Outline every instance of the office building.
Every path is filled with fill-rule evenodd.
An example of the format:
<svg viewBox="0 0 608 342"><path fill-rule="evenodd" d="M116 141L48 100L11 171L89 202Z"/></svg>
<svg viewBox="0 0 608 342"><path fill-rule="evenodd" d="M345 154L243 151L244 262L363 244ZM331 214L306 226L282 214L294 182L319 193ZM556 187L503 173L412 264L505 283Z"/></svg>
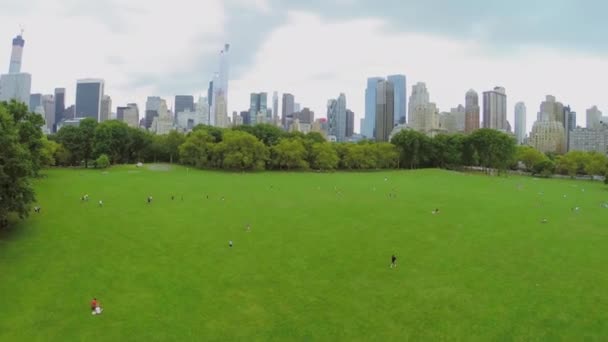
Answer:
<svg viewBox="0 0 608 342"><path fill-rule="evenodd" d="M267 93L263 92L261 93L254 93L250 94L250 111L249 109L250 115L251 125L262 124L266 122L267 118ZM261 116L262 120L257 119Z"/></svg>
<svg viewBox="0 0 608 342"><path fill-rule="evenodd" d="M586 126L589 129L593 129L600 128L600 124L602 120L602 113L598 108L597 106L594 106L586 110L586 117L587 121Z"/></svg>
<svg viewBox="0 0 608 342"><path fill-rule="evenodd" d="M110 96L106 95L105 94L102 98L100 106L100 115L99 122L103 122L111 119L111 111L112 101Z"/></svg>
<svg viewBox="0 0 608 342"><path fill-rule="evenodd" d="M523 144L527 136L526 109L525 103L519 101L515 106L515 114L514 118L515 122L515 134L518 144Z"/></svg>
<svg viewBox="0 0 608 342"><path fill-rule="evenodd" d="M75 114L75 118L91 118L99 122L101 118L101 104L104 94L104 81L100 79L83 79L77 81L76 93Z"/></svg>
<svg viewBox="0 0 608 342"><path fill-rule="evenodd" d="M344 137L349 138L353 137L354 133L354 125L355 117L354 112L348 109L346 111L346 133Z"/></svg>
<svg viewBox="0 0 608 342"><path fill-rule="evenodd" d="M590 152L595 151L604 154L608 154L608 124L601 124L593 128L576 128L571 132L569 150L572 151L583 151Z"/></svg>
<svg viewBox="0 0 608 342"><path fill-rule="evenodd" d="M29 109L32 111L36 111L38 107L42 106L42 97L43 95L39 93L35 93L30 95L29 104Z"/></svg>
<svg viewBox="0 0 608 342"><path fill-rule="evenodd" d="M412 87L412 91L409 102L408 119L408 125L411 129L431 135L436 131L440 129L439 124L439 117L437 108L435 104L430 102L430 96L425 83L420 82Z"/></svg>
<svg viewBox="0 0 608 342"><path fill-rule="evenodd" d="M479 98L477 92L472 89L466 93L465 102L465 133L470 134L479 129L480 127L480 113Z"/></svg>
<svg viewBox="0 0 608 342"><path fill-rule="evenodd" d="M8 101L15 100L23 103L29 106L31 89L31 75L27 73L22 73L21 71L23 52L25 41L21 34L12 40L12 47L8 74L0 75L0 101ZM34 110L34 108L29 109Z"/></svg>
<svg viewBox="0 0 608 342"><path fill-rule="evenodd" d="M175 103L174 110L175 114L188 111L190 112L194 112L195 110L194 101L194 97L190 95L176 95L175 98Z"/></svg>
<svg viewBox="0 0 608 342"><path fill-rule="evenodd" d="M507 97L505 89L502 87L496 87L491 91L487 91L483 93L483 127L486 128L498 130L505 132L509 132L509 125L507 121Z"/></svg>
<svg viewBox="0 0 608 342"><path fill-rule="evenodd" d="M45 124L46 131L50 133L54 131L56 122L55 103L54 95L50 94L42 96L41 102L41 106L43 109L44 114Z"/></svg>
<svg viewBox="0 0 608 342"><path fill-rule="evenodd" d="M294 95L288 93L284 93L282 97L282 115L281 122L284 129L287 130L293 121L293 114L295 111L295 100Z"/></svg>
<svg viewBox="0 0 608 342"><path fill-rule="evenodd" d="M55 118L57 123L60 122L65 119L65 108L66 110L65 102L65 92L66 92L65 88L55 88L54 92L55 106Z"/></svg>
<svg viewBox="0 0 608 342"><path fill-rule="evenodd" d="M557 102L555 96L547 95L546 100L541 103L540 110L537 116L537 120L533 125L528 143L539 151L546 153L557 153L561 154L566 152L567 148L566 143L566 134L563 116L564 111L561 103Z"/></svg>
<svg viewBox="0 0 608 342"><path fill-rule="evenodd" d="M380 77L373 77L367 79L367 86L365 92L365 110L364 125L361 129L361 133L368 138L373 138L375 135L376 113L376 106L377 86L379 82L385 80Z"/></svg>
<svg viewBox="0 0 608 342"><path fill-rule="evenodd" d="M278 125L279 121L279 116L278 118L279 112L279 101L278 92L274 91L276 92L273 92L273 99L272 116L273 114L272 120L272 124L277 125Z"/></svg>
<svg viewBox="0 0 608 342"><path fill-rule="evenodd" d="M391 75L386 78L394 85L394 103L395 107L394 112L395 117L394 121L395 125L400 124L406 124L407 106L407 83L405 75Z"/></svg>
<svg viewBox="0 0 608 342"><path fill-rule="evenodd" d="M302 124L312 124L314 121L314 112L312 111L307 107L305 107L305 108L298 112L294 113L294 119L298 119L301 125Z"/></svg>
<svg viewBox="0 0 608 342"><path fill-rule="evenodd" d="M376 118L375 129L375 135L374 137L377 142L389 142L389 137L395 125L395 85L390 81L381 80L383 81L378 82L376 89L376 110L375 114Z"/></svg>

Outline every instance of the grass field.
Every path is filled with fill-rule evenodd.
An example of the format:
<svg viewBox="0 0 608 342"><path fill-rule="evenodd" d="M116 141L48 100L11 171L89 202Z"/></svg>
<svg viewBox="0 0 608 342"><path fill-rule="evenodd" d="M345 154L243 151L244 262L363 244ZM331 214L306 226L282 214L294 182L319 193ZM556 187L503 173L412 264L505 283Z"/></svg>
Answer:
<svg viewBox="0 0 608 342"><path fill-rule="evenodd" d="M435 341L439 340L520 341L537 340L598 341L608 339L608 210L600 206L608 200L607 186L599 183L510 177L502 178L470 175L434 170L407 172L311 174L303 173L232 174L195 171L179 167L153 168L118 167L105 172L94 170L53 170L35 184L42 212L0 234L0 341L292 341ZM103 315L92 316L88 305L93 296L105 306ZM398 269L388 268L393 252L398 256ZM82 204L79 197L89 193L91 201ZM148 195L154 198L152 205L145 204ZM397 198L387 196L394 188ZM440 207L439 216L430 212ZM251 233L243 228L250 222Z"/></svg>

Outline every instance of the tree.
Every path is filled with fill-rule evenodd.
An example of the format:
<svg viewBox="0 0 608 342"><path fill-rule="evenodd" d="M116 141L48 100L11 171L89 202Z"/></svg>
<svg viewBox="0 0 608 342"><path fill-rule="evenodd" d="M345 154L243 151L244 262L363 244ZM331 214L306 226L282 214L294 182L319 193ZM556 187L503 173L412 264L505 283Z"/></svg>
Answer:
<svg viewBox="0 0 608 342"><path fill-rule="evenodd" d="M446 168L451 166L462 165L464 141L464 136L460 135L451 135L441 134L431 139L431 148L432 152L431 155L433 159L432 164L440 168Z"/></svg>
<svg viewBox="0 0 608 342"><path fill-rule="evenodd" d="M68 165L73 166L78 165L83 158L83 153L82 149L81 136L79 128L75 126L63 126L58 132L56 136L57 141L62 145L66 152L62 154L63 160L67 163L63 165Z"/></svg>
<svg viewBox="0 0 608 342"><path fill-rule="evenodd" d="M32 164L32 171L36 176L43 165L44 167L41 154L43 145L42 139L43 135L41 128L44 124L44 119L38 114L31 112L29 112L27 106L23 103L13 100L4 104L4 105L9 114L13 117L13 121L19 134L19 143L25 147L30 152L30 160Z"/></svg>
<svg viewBox="0 0 608 342"><path fill-rule="evenodd" d="M43 135L41 139L42 143L40 153L40 162L42 167L48 167L56 165L56 161L55 156L57 152L61 145L54 141L50 140L45 136Z"/></svg>
<svg viewBox="0 0 608 342"><path fill-rule="evenodd" d="M534 148L530 146L517 146L516 151L516 161L523 163L527 171L532 171L537 174L536 170L545 170L547 165L550 165L544 162L551 160L547 156ZM543 166L537 167L540 163ZM555 164L551 162L551 166Z"/></svg>
<svg viewBox="0 0 608 342"><path fill-rule="evenodd" d="M187 137L185 142L180 146L179 151L180 161L185 164L199 168L212 167L213 165L212 158L215 147L215 139L206 130L199 130L193 132Z"/></svg>
<svg viewBox="0 0 608 342"><path fill-rule="evenodd" d="M112 163L123 163L128 161L129 155L129 147L131 143L131 138L129 128L127 124L123 122L115 120L109 120L97 125L94 137L94 149L95 155L100 155L104 154L109 157Z"/></svg>
<svg viewBox="0 0 608 342"><path fill-rule="evenodd" d="M106 154L102 154L96 159L95 163L95 167L98 168L104 169L109 167L110 165L110 159Z"/></svg>
<svg viewBox="0 0 608 342"><path fill-rule="evenodd" d="M556 165L557 171L563 174L566 174L572 177L576 176L578 174L585 174L585 168L588 164L591 158L589 154L585 152L581 151L572 151L557 157L556 161Z"/></svg>
<svg viewBox="0 0 608 342"><path fill-rule="evenodd" d="M603 154L596 152L589 152L587 162L585 166L585 172L589 175L595 176L600 175L604 175L607 171L608 162L608 158Z"/></svg>
<svg viewBox="0 0 608 342"><path fill-rule="evenodd" d="M78 128L80 148L85 165L85 168L88 168L88 161L93 158L95 130L98 124L97 121L91 118L87 118L79 122Z"/></svg>
<svg viewBox="0 0 608 342"><path fill-rule="evenodd" d="M399 159L399 153L395 145L385 142L380 142L382 143L367 144L374 154L375 154L376 168L381 169L392 169L397 167Z"/></svg>
<svg viewBox="0 0 608 342"><path fill-rule="evenodd" d="M269 152L267 147L251 134L239 131L226 131L223 136L223 141L214 147L214 153L217 160L222 168L232 170L263 170L269 156Z"/></svg>
<svg viewBox="0 0 608 342"><path fill-rule="evenodd" d="M0 228L7 227L10 213L15 213L21 218L25 218L29 214L31 203L35 202L35 195L28 178L35 176L37 171L33 165L39 161L34 159L38 158L42 142L36 143L30 139L42 136L41 126L37 127L38 132L32 132L40 122L34 115L23 114L23 105L19 105L14 102L8 103L4 102L0 103ZM25 137L21 129L33 136ZM28 124L22 121L29 121Z"/></svg>
<svg viewBox="0 0 608 342"><path fill-rule="evenodd" d="M392 140L391 143L396 146L400 155L399 159L401 167L406 167L412 169L414 169L426 164L429 160L430 144L430 139L425 135L419 132L412 130L403 130L395 135Z"/></svg>
<svg viewBox="0 0 608 342"><path fill-rule="evenodd" d="M491 129L479 129L470 135L469 138L478 155L480 164L487 169L492 168L502 171L507 169L508 165L510 165L515 157L516 145L515 139L505 133Z"/></svg>
<svg viewBox="0 0 608 342"><path fill-rule="evenodd" d="M184 135L172 129L167 136L165 141L168 153L169 153L170 163L173 163L174 157L179 157L179 149L180 145L184 143L185 139Z"/></svg>
<svg viewBox="0 0 608 342"><path fill-rule="evenodd" d="M313 144L312 149L312 168L319 170L333 170L337 168L339 162L339 158L338 154L334 148L332 148L331 144L326 142L322 142Z"/></svg>
<svg viewBox="0 0 608 342"><path fill-rule="evenodd" d="M215 142L218 143L222 141L223 139L224 129L212 126L204 125L201 124L196 126L193 129L193 131L203 130L207 131L210 135L214 137Z"/></svg>
<svg viewBox="0 0 608 342"><path fill-rule="evenodd" d="M284 138L275 146L272 147L272 158L274 165L281 169L285 168L286 170L299 169L308 169L310 164L306 161L307 151L302 140L299 138L287 139L289 138Z"/></svg>
<svg viewBox="0 0 608 342"><path fill-rule="evenodd" d="M130 138L130 143L128 147L128 162L140 162L145 160L147 147L152 144L153 137L150 133L141 129L130 127L128 127L129 134Z"/></svg>

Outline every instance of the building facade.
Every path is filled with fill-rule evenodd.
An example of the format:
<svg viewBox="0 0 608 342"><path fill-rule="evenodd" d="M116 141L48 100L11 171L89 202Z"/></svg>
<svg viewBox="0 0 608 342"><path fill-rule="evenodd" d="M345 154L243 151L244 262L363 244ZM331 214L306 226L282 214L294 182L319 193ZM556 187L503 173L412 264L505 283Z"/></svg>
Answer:
<svg viewBox="0 0 608 342"><path fill-rule="evenodd" d="M589 129L594 129L601 128L600 125L602 117L602 113L598 108L597 106L594 106L586 110L586 117L587 121L586 126Z"/></svg>
<svg viewBox="0 0 608 342"><path fill-rule="evenodd" d="M408 119L408 126L414 130L428 134L430 134L434 131L439 129L439 118L437 109L435 104L430 102L430 96L425 83L420 82L412 87L412 91L409 102Z"/></svg>
<svg viewBox="0 0 608 342"><path fill-rule="evenodd" d="M598 127L593 129L585 128L576 128L571 132L569 150L572 151L585 151L590 152L595 151L604 154L608 154L608 125L603 124Z"/></svg>
<svg viewBox="0 0 608 342"><path fill-rule="evenodd" d="M75 114L75 118L91 118L99 122L101 117L101 104L104 94L104 81L100 79L83 79L77 81L76 93Z"/></svg>
<svg viewBox="0 0 608 342"><path fill-rule="evenodd" d="M110 96L106 95L105 94L102 98L100 106L100 115L99 122L103 122L109 120L110 120L111 112L112 101Z"/></svg>
<svg viewBox="0 0 608 342"><path fill-rule="evenodd" d="M390 81L381 81L377 84L376 97L376 112L375 135L374 137L377 142L389 142L389 137L395 125L395 85Z"/></svg>
<svg viewBox="0 0 608 342"><path fill-rule="evenodd" d="M479 98L478 94L475 90L471 89L466 93L465 102L465 133L470 134L479 129L480 127L480 113Z"/></svg>
<svg viewBox="0 0 608 342"><path fill-rule="evenodd" d="M394 121L395 125L400 124L405 124L407 116L407 79L405 75L391 75L386 78L393 84L394 88L394 116L395 114Z"/></svg>
<svg viewBox="0 0 608 342"><path fill-rule="evenodd" d="M507 121L507 97L505 88L501 87L496 87L491 91L483 92L483 127L486 128L498 130L505 132L509 132L509 125Z"/></svg>
<svg viewBox="0 0 608 342"><path fill-rule="evenodd" d="M177 113L185 112L187 111L191 112L195 112L194 100L194 96L188 95L176 95L175 97L175 101L174 112Z"/></svg>
<svg viewBox="0 0 608 342"><path fill-rule="evenodd" d="M538 150L544 153L556 153L561 154L567 152L566 137L566 133L564 125L563 112L563 105L555 100L555 96L547 95L546 100L541 103L540 110L537 117L537 120L533 126L528 143Z"/></svg>
<svg viewBox="0 0 608 342"><path fill-rule="evenodd" d="M284 129L287 130L293 121L293 114L295 111L295 99L294 95L288 93L284 93L282 97L282 113L281 122Z"/></svg>
<svg viewBox="0 0 608 342"><path fill-rule="evenodd" d="M365 114L364 120L365 124L361 129L363 135L369 138L375 137L376 110L376 93L378 82L385 80L380 77L373 77L367 79L367 86L365 92Z"/></svg>
<svg viewBox="0 0 608 342"><path fill-rule="evenodd" d="M29 106L31 90L31 84L32 80L30 74L21 72L22 60L23 52L25 41L21 35L19 35L12 40L12 47L8 74L0 75L0 101L6 101L15 100ZM34 108L30 108L30 110L34 110Z"/></svg>
<svg viewBox="0 0 608 342"><path fill-rule="evenodd" d="M353 111L352 111L348 109L346 111L346 133L344 137L349 138L353 137L354 133L355 116Z"/></svg>
<svg viewBox="0 0 608 342"><path fill-rule="evenodd" d="M255 125L259 123L265 123L267 115L268 110L267 101L267 93L264 92L260 93L252 93L250 96L250 109L249 109L251 121L250 125ZM263 121L258 120L260 113L263 117Z"/></svg>
<svg viewBox="0 0 608 342"><path fill-rule="evenodd" d="M526 120L527 110L524 102L518 102L515 106L515 114L514 118L515 122L515 134L517 141L520 145L524 143L527 135L527 125Z"/></svg>

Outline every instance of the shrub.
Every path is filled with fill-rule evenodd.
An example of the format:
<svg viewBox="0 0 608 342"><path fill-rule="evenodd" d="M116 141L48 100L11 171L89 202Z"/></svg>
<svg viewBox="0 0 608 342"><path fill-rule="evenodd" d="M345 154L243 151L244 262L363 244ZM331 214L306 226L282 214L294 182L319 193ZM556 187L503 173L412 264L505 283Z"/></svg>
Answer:
<svg viewBox="0 0 608 342"><path fill-rule="evenodd" d="M110 166L110 162L109 158L106 154L102 154L96 159L95 163L95 167L98 168L104 169Z"/></svg>

